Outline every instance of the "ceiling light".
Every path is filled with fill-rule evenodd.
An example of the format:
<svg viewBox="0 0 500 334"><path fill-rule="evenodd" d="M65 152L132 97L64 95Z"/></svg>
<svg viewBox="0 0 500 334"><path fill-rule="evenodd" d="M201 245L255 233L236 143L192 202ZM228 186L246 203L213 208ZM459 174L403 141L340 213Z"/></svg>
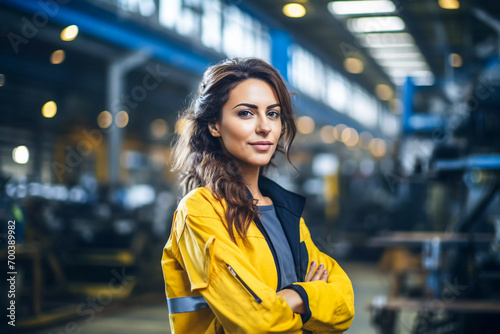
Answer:
<svg viewBox="0 0 500 334"><path fill-rule="evenodd" d="M371 57L377 60L393 60L391 59L397 60L401 59L408 60L423 60L422 55L418 52L397 52L393 53L382 51L385 49L372 49L370 53Z"/></svg>
<svg viewBox="0 0 500 334"><path fill-rule="evenodd" d="M413 37L408 33L375 33L363 34L357 35L363 45L367 47L377 48L394 47L401 47L416 46Z"/></svg>
<svg viewBox="0 0 500 334"><path fill-rule="evenodd" d="M416 77L432 77L434 76L432 72L428 70L418 70L416 71L412 71L410 72L411 76Z"/></svg>
<svg viewBox="0 0 500 334"><path fill-rule="evenodd" d="M453 53L449 55L449 62L451 66L456 67L461 67L463 63L462 57L458 54L457 53Z"/></svg>
<svg viewBox="0 0 500 334"><path fill-rule="evenodd" d="M115 122L116 126L120 128L124 128L128 124L129 120L129 116L127 112L125 111L120 111L116 114L115 118Z"/></svg>
<svg viewBox="0 0 500 334"><path fill-rule="evenodd" d="M297 127L298 131L304 134L309 134L313 132L315 127L315 125L314 121L311 117L307 116L302 116L297 119Z"/></svg>
<svg viewBox="0 0 500 334"><path fill-rule="evenodd" d="M330 125L326 125L322 127L320 131L320 136L324 143L332 143L336 141L334 134L335 128L332 126Z"/></svg>
<svg viewBox="0 0 500 334"><path fill-rule="evenodd" d="M396 7L392 1L385 0L383 1L333 1L328 4L328 9L332 14L341 15L361 14L382 13L392 13L396 11Z"/></svg>
<svg viewBox="0 0 500 334"><path fill-rule="evenodd" d="M341 139L341 135L344 129L348 127L347 126L343 124L338 124L334 129L334 138L338 141L342 140Z"/></svg>
<svg viewBox="0 0 500 334"><path fill-rule="evenodd" d="M460 4L458 0L439 0L438 2L440 7L444 9L456 9L460 8Z"/></svg>
<svg viewBox="0 0 500 334"><path fill-rule="evenodd" d="M49 101L45 103L42 108L42 115L47 118L51 118L54 117L57 111L57 106L55 102L53 101Z"/></svg>
<svg viewBox="0 0 500 334"><path fill-rule="evenodd" d="M23 145L22 145L13 149L12 153L12 157L15 162L19 164L26 164L29 160L29 151L27 147Z"/></svg>
<svg viewBox="0 0 500 334"><path fill-rule="evenodd" d="M356 145L359 141L359 136L357 131L353 128L351 128L351 135L348 141L345 142L346 145L350 147L352 147Z"/></svg>
<svg viewBox="0 0 500 334"><path fill-rule="evenodd" d="M370 142L370 149L372 154L376 157L381 157L385 155L386 153L386 143L383 139L375 138Z"/></svg>
<svg viewBox="0 0 500 334"><path fill-rule="evenodd" d="M299 18L304 16L306 14L306 10L303 5L296 3L290 3L285 5L284 5L282 10L284 14L285 15L289 17L295 18Z"/></svg>
<svg viewBox="0 0 500 334"><path fill-rule="evenodd" d="M364 66L363 62L360 59L351 57L352 58L346 58L344 61L344 66L347 71L354 74L358 74L364 71Z"/></svg>
<svg viewBox="0 0 500 334"><path fill-rule="evenodd" d="M393 96L393 92L392 88L388 85L384 84L378 84L375 89L376 93L380 100L386 101L390 100Z"/></svg>
<svg viewBox="0 0 500 334"><path fill-rule="evenodd" d="M57 50L53 52L50 57L50 62L53 64L58 64L62 63L65 59L65 54L64 50Z"/></svg>
<svg viewBox="0 0 500 334"><path fill-rule="evenodd" d="M99 127L102 128L108 128L112 123L112 116L110 112L108 111L103 111L98 115L97 122Z"/></svg>
<svg viewBox="0 0 500 334"><path fill-rule="evenodd" d="M405 25L402 19L396 16L379 16L375 17L366 17L349 19L347 22L347 27L351 32L360 33L374 32L393 31L401 31L405 29Z"/></svg>
<svg viewBox="0 0 500 334"><path fill-rule="evenodd" d="M167 122L163 119L156 119L151 123L150 128L152 135L157 138L161 138L167 135L168 131L168 129Z"/></svg>
<svg viewBox="0 0 500 334"><path fill-rule="evenodd" d="M389 46L382 48L378 48L368 49L368 51L372 54L383 55L388 54L397 55L401 54L418 53L420 54L420 50L415 45L404 46L397 46L395 47ZM362 37L359 34L358 37Z"/></svg>
<svg viewBox="0 0 500 334"><path fill-rule="evenodd" d="M402 60L400 61L395 59L393 60L378 61L378 65L385 67L401 67L405 68L410 67L414 68L415 67L419 67L427 69L428 67L427 63L425 61L417 60Z"/></svg>
<svg viewBox="0 0 500 334"><path fill-rule="evenodd" d="M402 68L386 68L386 72L391 76L403 76L422 77L426 77L433 76L432 72L428 70L419 70L421 69L414 70Z"/></svg>
<svg viewBox="0 0 500 334"><path fill-rule="evenodd" d="M62 30L60 36L63 41L70 41L74 40L77 36L79 31L78 27L75 25L71 25Z"/></svg>
<svg viewBox="0 0 500 334"><path fill-rule="evenodd" d="M343 142L348 146L354 146L358 143L359 139L359 136L357 132L354 128L346 128L342 131L341 136L342 143Z"/></svg>

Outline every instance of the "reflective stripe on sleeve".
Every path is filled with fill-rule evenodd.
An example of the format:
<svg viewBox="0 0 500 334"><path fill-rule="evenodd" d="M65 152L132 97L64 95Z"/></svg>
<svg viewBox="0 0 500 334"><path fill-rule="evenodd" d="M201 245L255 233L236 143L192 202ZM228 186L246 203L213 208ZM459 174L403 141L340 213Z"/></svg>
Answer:
<svg viewBox="0 0 500 334"><path fill-rule="evenodd" d="M210 307L203 296L189 296L187 297L167 298L167 302L169 314L181 313L197 311L203 309Z"/></svg>

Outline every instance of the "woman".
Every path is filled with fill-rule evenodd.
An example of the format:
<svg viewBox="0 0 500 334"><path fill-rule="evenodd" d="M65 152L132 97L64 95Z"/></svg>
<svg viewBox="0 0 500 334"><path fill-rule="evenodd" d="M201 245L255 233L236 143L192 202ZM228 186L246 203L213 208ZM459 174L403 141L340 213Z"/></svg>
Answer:
<svg viewBox="0 0 500 334"><path fill-rule="evenodd" d="M175 212L170 236L164 248L162 263L172 333L303 333L342 332L348 329L354 315L353 292L350 280L335 260L318 250L301 215L305 201L304 197L286 190L263 175L271 164L276 150L285 153L289 161L289 150L296 133L290 95L280 74L263 60L252 58L245 59L231 58L208 68L203 77L197 96L182 116L185 125L173 150L173 170L180 171L184 193Z"/></svg>

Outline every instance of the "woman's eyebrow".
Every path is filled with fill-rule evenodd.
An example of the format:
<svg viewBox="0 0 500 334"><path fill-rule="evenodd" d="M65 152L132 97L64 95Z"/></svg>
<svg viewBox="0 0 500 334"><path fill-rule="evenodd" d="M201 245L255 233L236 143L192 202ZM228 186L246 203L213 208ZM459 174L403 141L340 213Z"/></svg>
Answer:
<svg viewBox="0 0 500 334"><path fill-rule="evenodd" d="M246 106L250 108L256 109L259 108L255 105L246 103L243 103L239 104L232 108L234 109L239 106ZM266 108L268 109L276 107L281 107L281 105L279 104L274 104L270 105Z"/></svg>

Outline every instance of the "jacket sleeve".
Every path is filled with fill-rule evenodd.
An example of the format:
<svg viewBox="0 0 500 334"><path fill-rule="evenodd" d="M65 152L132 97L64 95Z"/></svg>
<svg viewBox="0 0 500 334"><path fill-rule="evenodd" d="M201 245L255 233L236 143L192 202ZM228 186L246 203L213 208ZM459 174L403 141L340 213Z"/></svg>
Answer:
<svg viewBox="0 0 500 334"><path fill-rule="evenodd" d="M302 316L304 324L302 328L317 333L334 333L346 331L351 325L354 315L354 295L352 285L348 276L335 260L326 254L320 251L313 242L309 231L302 217L300 219L302 238L306 246L309 259L307 268L310 270L310 265L312 261L316 261L317 265L323 264L328 271L328 283L320 280L305 282L296 282L284 287L294 290L300 294L306 306L307 313Z"/></svg>
<svg viewBox="0 0 500 334"><path fill-rule="evenodd" d="M277 295L275 291L264 283L256 269L250 264L242 251L231 240L222 222L218 219L186 215L186 217L174 216L174 225L172 231L175 235L174 240L174 254L189 276L191 291L197 290L205 299L227 333L302 333L302 319L300 315L293 312L284 298Z"/></svg>

